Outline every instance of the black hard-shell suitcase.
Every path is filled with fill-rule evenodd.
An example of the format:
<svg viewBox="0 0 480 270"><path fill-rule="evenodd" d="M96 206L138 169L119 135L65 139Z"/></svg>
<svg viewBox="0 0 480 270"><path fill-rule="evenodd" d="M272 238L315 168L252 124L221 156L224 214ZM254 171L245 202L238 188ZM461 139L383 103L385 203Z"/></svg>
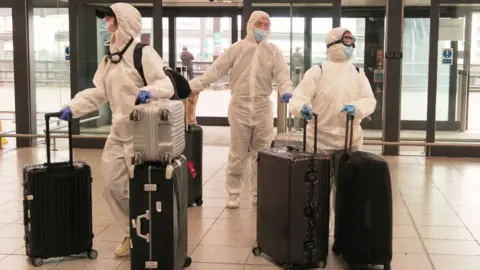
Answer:
<svg viewBox="0 0 480 270"><path fill-rule="evenodd" d="M361 269L368 265L384 265L384 269L389 269L392 258L392 202L391 179L388 163L382 157L372 153L360 151L351 152L353 132L353 117L347 117L347 130L350 134L346 136L345 145L345 152L340 159L338 167L338 172L336 193L335 228L333 252L337 255L342 254L345 261L354 269Z"/></svg>
<svg viewBox="0 0 480 270"><path fill-rule="evenodd" d="M203 182L202 177L203 169L202 171L203 161L203 130L201 126L197 125L188 125L186 122L187 130L185 134L186 138L186 145L185 149L184 154L188 161L187 166L189 171L188 178L188 205L190 206L194 204L197 206L201 206L203 203Z"/></svg>
<svg viewBox="0 0 480 270"><path fill-rule="evenodd" d="M184 155L172 160L171 165L152 164L143 164L135 165L134 172L134 178L130 182L130 219L131 255L131 270L137 270L144 269L177 270L191 265L192 259L186 255L188 251L187 208L187 195L188 189L187 178L187 162Z"/></svg>
<svg viewBox="0 0 480 270"><path fill-rule="evenodd" d="M306 122L305 120L303 151L292 146L277 148L270 148L259 152L258 163L257 246L252 249L254 255L258 257L262 253L266 254L276 262L283 265L284 269L325 267L327 262L329 237L330 179L330 158L316 154L317 144L317 116L315 115L315 124L314 153L306 153Z"/></svg>
<svg viewBox="0 0 480 270"><path fill-rule="evenodd" d="M51 162L49 120L53 117L60 117L59 113L49 113L45 115L46 127L46 142L47 160L46 164L25 165L23 169L23 178L24 196L23 200L26 254L34 266L39 266L43 264L43 259L81 254L86 253L89 258L94 259L99 255L93 248L92 208L92 178L90 166L84 162L73 160L71 120L68 121L69 151L69 162Z"/></svg>

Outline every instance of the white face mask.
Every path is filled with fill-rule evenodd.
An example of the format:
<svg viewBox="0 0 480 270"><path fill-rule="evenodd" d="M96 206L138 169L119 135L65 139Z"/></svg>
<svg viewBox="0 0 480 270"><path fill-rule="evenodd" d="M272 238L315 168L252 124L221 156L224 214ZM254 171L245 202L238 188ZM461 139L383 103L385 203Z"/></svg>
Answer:
<svg viewBox="0 0 480 270"><path fill-rule="evenodd" d="M258 42L260 42L266 39L266 38L268 34L269 33L265 31L257 28L254 28L254 32L253 32L255 40Z"/></svg>
<svg viewBox="0 0 480 270"><path fill-rule="evenodd" d="M344 46L344 53L347 58L348 59L349 59L353 56L354 50L353 46Z"/></svg>

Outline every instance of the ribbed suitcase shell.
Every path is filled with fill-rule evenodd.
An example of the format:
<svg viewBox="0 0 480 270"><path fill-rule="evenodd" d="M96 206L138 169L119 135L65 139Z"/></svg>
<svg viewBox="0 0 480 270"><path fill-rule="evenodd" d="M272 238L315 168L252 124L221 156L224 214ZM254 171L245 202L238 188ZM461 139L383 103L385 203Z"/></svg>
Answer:
<svg viewBox="0 0 480 270"><path fill-rule="evenodd" d="M259 250L269 256L278 263L298 267L308 267L312 268L325 267L328 253L330 196L330 158L314 154L287 150L287 148L271 148L259 152L258 161L257 245ZM253 252L258 254L254 248Z"/></svg>
<svg viewBox="0 0 480 270"><path fill-rule="evenodd" d="M74 162L74 168L67 163L53 163L47 166L43 165L25 165L23 172L24 198L23 202L24 208L25 242L27 257L44 259L56 257L63 257L91 251L93 243L92 216L92 193L91 186L92 180L90 166L83 162Z"/></svg>
<svg viewBox="0 0 480 270"><path fill-rule="evenodd" d="M134 136L134 150L137 163L152 161L165 161L169 158L175 158L181 155L185 148L185 139L184 106L182 102L178 100L157 100L144 104L140 104L131 114L131 120L135 121Z"/></svg>
<svg viewBox="0 0 480 270"><path fill-rule="evenodd" d="M136 165L134 171L134 178L130 183L130 234L132 243L131 248L131 269L137 270L144 269L175 270L182 269L191 263L191 258L187 257L188 245L188 233L187 226L188 214L187 203L188 183L186 159L183 155L172 161L174 171L172 179L165 179L166 171L165 166L158 164L144 164ZM137 234L137 227L141 224L141 234L149 234L148 242ZM143 219L138 223L137 218L149 212L149 219ZM145 191L149 187L154 187L153 191Z"/></svg>
<svg viewBox="0 0 480 270"><path fill-rule="evenodd" d="M342 156L339 163L336 194L335 235L334 252L343 255L343 259L353 267L371 264L376 265L387 265L387 270L392 258L392 202L391 179L388 163L380 156L367 152L357 151L352 153L349 160L346 155Z"/></svg>
<svg viewBox="0 0 480 270"><path fill-rule="evenodd" d="M187 159L193 166L196 172L196 176L194 178L190 172L188 175L188 205L192 205L201 206L203 203L203 180L202 176L203 172L202 168L203 166L203 130L201 126L197 125L189 125L188 131L186 133L186 146L184 154Z"/></svg>

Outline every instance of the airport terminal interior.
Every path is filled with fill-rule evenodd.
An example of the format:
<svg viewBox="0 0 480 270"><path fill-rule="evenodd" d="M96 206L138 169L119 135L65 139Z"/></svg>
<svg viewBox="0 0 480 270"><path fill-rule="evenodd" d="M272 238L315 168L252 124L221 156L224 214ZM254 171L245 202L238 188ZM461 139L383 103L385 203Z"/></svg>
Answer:
<svg viewBox="0 0 480 270"><path fill-rule="evenodd" d="M180 54L184 46L192 53L194 76L199 76L231 45L244 37L246 20L254 9L266 11L271 17L271 33L269 40L280 48L289 67L294 86L298 84L306 70L326 60L325 34L334 26L349 28L356 38L356 48L352 63L364 71L371 84L377 103L374 114L362 121L365 143L364 150L384 156L390 167L393 202L393 270L480 270L480 106L480 0L190 0L122 0L137 7L142 15L142 33L136 40L153 46L163 58L164 66L177 67L182 65ZM91 86L96 67L106 52L104 43L108 38L105 22L95 17L95 8L116 2L112 0L0 0L0 269L97 269L101 270L130 269L129 258L115 258L113 252L121 239L121 232L114 220L102 195L105 184L101 171L101 152L111 126L111 111L108 104L74 123L74 157L92 165L94 248L99 252L98 258L71 257L46 260L41 267L33 267L25 255L22 172L25 164L45 163L45 113L58 111L78 92ZM198 123L203 129L203 206L188 208L188 252L192 258L191 270L267 270L282 269L266 256L253 256L252 249L256 240L256 206L252 203L247 184L239 209L225 209L228 194L224 186L230 137L227 115L231 93L228 74L201 92L196 110ZM51 146L53 161L68 160L67 122L51 120L52 133L61 137L53 139ZM275 83L270 98L274 107L275 131L281 133L302 127L296 119L290 121L284 107L279 105ZM330 252L325 269L347 269L341 258Z"/></svg>

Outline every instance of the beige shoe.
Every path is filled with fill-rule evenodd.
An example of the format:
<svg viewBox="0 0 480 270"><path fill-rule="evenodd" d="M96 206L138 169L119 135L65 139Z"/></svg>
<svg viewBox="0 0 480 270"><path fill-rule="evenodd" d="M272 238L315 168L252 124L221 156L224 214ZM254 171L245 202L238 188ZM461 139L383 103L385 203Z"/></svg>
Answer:
<svg viewBox="0 0 480 270"><path fill-rule="evenodd" d="M238 193L231 193L230 195L229 193L229 198L226 207L230 209L235 209L239 208L240 204L239 195Z"/></svg>
<svg viewBox="0 0 480 270"><path fill-rule="evenodd" d="M115 251L115 255L118 257L125 257L130 256L130 244L131 246L130 238L128 237L124 237L121 244L118 245Z"/></svg>

